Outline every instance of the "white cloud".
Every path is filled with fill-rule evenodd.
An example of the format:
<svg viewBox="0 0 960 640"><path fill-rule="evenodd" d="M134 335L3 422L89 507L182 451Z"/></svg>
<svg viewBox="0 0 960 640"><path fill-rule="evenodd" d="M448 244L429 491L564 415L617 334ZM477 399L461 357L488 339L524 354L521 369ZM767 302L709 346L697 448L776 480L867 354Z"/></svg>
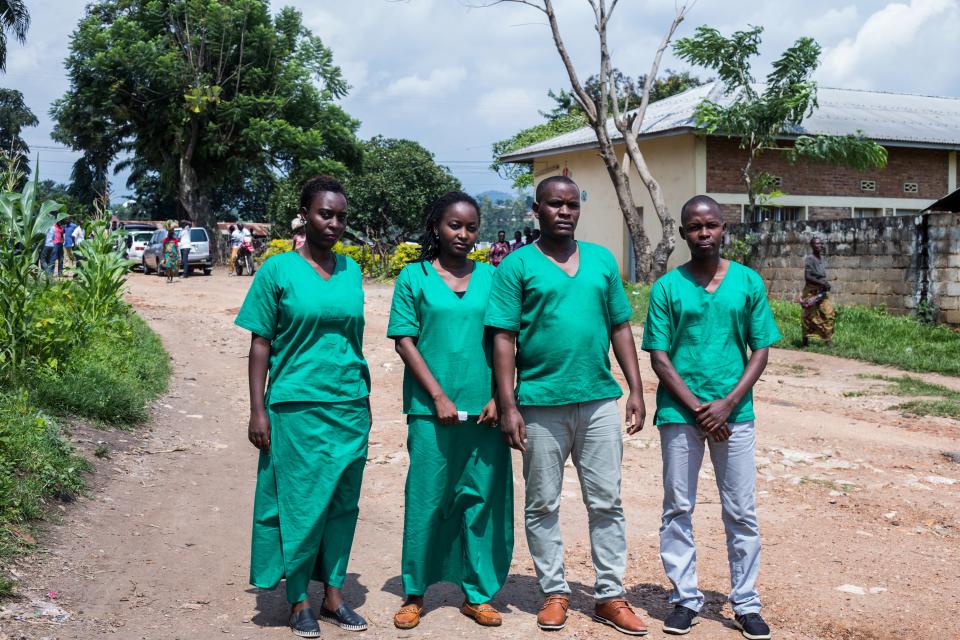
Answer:
<svg viewBox="0 0 960 640"><path fill-rule="evenodd" d="M382 97L397 99L422 98L440 95L457 89L466 76L466 70L461 66L435 69L425 78L415 74L402 77L389 83L382 93Z"/></svg>
<svg viewBox="0 0 960 640"><path fill-rule="evenodd" d="M870 87L872 78L869 72L877 69L909 71L903 65L904 54L918 63L927 58L931 52L927 47L931 41L919 35L927 28L933 26L947 14L957 15L958 8L955 0L912 0L911 4L891 3L868 17L854 37L841 40L838 44L825 50L820 77L826 82L838 86L864 88ZM915 72L918 67L913 67L909 72Z"/></svg>
<svg viewBox="0 0 960 640"><path fill-rule="evenodd" d="M841 8L832 8L822 14L808 18L803 24L801 28L802 35L812 36L820 42L827 41L832 41L847 35L857 26L859 14L856 5L849 5Z"/></svg>
<svg viewBox="0 0 960 640"><path fill-rule="evenodd" d="M476 115L492 128L506 126L516 131L537 123L540 119L537 110L543 108L545 102L542 96L528 89L516 88L499 88L486 93L477 100L476 107Z"/></svg>

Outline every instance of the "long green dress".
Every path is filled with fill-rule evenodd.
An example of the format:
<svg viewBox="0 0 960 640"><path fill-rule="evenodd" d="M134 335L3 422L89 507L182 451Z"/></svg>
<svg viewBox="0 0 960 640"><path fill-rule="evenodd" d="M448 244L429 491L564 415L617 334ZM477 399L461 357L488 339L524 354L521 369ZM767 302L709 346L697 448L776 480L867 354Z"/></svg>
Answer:
<svg viewBox="0 0 960 640"><path fill-rule="evenodd" d="M370 421L368 402L370 375L361 350L364 321L361 271L353 259L336 255L336 266L329 280L324 280L304 258L294 251L269 258L257 273L236 320L237 325L271 341L269 380L265 401L271 425L271 448L260 454L254 508L250 584L271 590L285 577L287 599L292 604L306 599L310 578L334 587L342 587L357 522L359 495L366 458Z"/></svg>
<svg viewBox="0 0 960 640"><path fill-rule="evenodd" d="M510 451L498 429L477 423L478 416L493 394L490 342L484 336L483 315L486 309L494 268L477 262L466 292L461 298L451 290L428 262L405 266L396 282L387 336L392 338L412 336L432 374L459 411L467 411L469 418L458 425L441 425L437 419L433 401L409 370L404 373L404 411L408 416L408 448L410 463L406 484L402 565L403 588L407 595L423 595L429 585L443 581L459 584L470 604L486 603L500 590L508 574L513 548L513 489Z"/></svg>

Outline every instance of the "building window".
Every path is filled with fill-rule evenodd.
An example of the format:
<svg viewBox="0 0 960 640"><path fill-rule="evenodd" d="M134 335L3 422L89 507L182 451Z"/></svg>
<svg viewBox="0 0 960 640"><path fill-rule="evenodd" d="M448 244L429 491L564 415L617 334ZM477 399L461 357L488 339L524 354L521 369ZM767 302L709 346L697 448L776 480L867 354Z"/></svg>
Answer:
<svg viewBox="0 0 960 640"><path fill-rule="evenodd" d="M786 222L798 221L803 219L803 207L757 207L752 211L751 222L761 222L765 221Z"/></svg>
<svg viewBox="0 0 960 640"><path fill-rule="evenodd" d="M783 188L783 180L782 176L770 176L770 182L771 186L777 188Z"/></svg>
<svg viewBox="0 0 960 640"><path fill-rule="evenodd" d="M918 183L914 182L903 182L903 193L919 193Z"/></svg>
<svg viewBox="0 0 960 640"><path fill-rule="evenodd" d="M861 191L870 192L876 192L876 181L872 180L860 180L860 187Z"/></svg>
<svg viewBox="0 0 960 640"><path fill-rule="evenodd" d="M854 208L853 213L853 217L857 219L884 217L884 210L881 208Z"/></svg>

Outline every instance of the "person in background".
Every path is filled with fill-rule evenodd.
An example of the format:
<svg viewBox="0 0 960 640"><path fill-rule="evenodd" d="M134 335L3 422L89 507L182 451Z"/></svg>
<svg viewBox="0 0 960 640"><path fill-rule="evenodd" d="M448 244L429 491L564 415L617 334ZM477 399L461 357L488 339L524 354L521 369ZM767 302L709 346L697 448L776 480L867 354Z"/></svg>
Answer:
<svg viewBox="0 0 960 640"><path fill-rule="evenodd" d="M238 253L243 241L243 233L234 225L229 225L229 239L230 255L228 261L228 266L227 275L231 276L235 275L235 270Z"/></svg>
<svg viewBox="0 0 960 640"><path fill-rule="evenodd" d="M64 221L56 223L53 227L54 235L53 257L52 262L56 262L56 276L63 276L64 247L64 240L65 236L64 229Z"/></svg>
<svg viewBox="0 0 960 640"><path fill-rule="evenodd" d="M510 245L505 239L505 231L501 229L498 233L497 240L491 247L489 253L489 259L492 266L497 267L506 255L510 253L511 250Z"/></svg>
<svg viewBox="0 0 960 640"><path fill-rule="evenodd" d="M832 288L827 279L826 268L826 263L823 257L823 242L821 238L815 236L810 240L811 254L805 257L804 270L805 284L801 298L802 314L803 348L808 346L810 337L820 338L825 341L826 346L831 346L835 327L835 311L828 297L828 293Z"/></svg>
<svg viewBox="0 0 960 640"><path fill-rule="evenodd" d="M78 250L85 240L85 232L83 227L81 224L77 224L71 235L73 242L74 248ZM77 250L74 254L75 262L79 263L83 258Z"/></svg>
<svg viewBox="0 0 960 640"><path fill-rule="evenodd" d="M76 263L73 251L75 243L73 235L78 225L71 220L73 219L68 219L65 224L64 231L64 247L66 260L72 267Z"/></svg>
<svg viewBox="0 0 960 640"><path fill-rule="evenodd" d="M292 239L293 241L293 249L298 250L306 243L306 236L304 227L305 223L303 218L298 216L291 221L291 226L293 233Z"/></svg>
<svg viewBox="0 0 960 640"><path fill-rule="evenodd" d="M705 599L698 587L697 556L692 518L697 498L698 479L705 451L708 447L717 485L729 567L731 588L728 598L735 616L735 624L747 640L764 640L771 637L770 629L760 614L761 600L755 584L760 570L761 540L756 511L755 488L756 474L755 453L757 434L751 391L767 364L769 347L781 338L768 303L763 279L754 271L719 255L725 226L719 203L703 194L690 199L681 209L679 233L688 246L692 259L659 278L652 286L642 345L650 354L652 368L659 379L655 419L660 434L664 496L660 533L660 558L673 588L668 600L675 608L663 623L664 633L685 636L698 621Z"/></svg>
<svg viewBox="0 0 960 640"><path fill-rule="evenodd" d="M41 266L44 271L49 274L53 274L54 254L54 240L56 224L53 224L48 230L46 234L44 246L41 253Z"/></svg>
<svg viewBox="0 0 960 640"><path fill-rule="evenodd" d="M524 247L523 235L521 231L517 230L514 235L514 240L511 244L511 251L515 251L520 248Z"/></svg>
<svg viewBox="0 0 960 640"><path fill-rule="evenodd" d="M178 240L173 229L169 229L162 245L162 250L163 268L167 279L167 283L171 283L176 275L178 270L180 255L179 245Z"/></svg>
<svg viewBox="0 0 960 640"><path fill-rule="evenodd" d="M188 278L190 269L189 264L189 254L192 247L192 240L190 236L191 224L190 220L185 220L182 224L179 240L181 258L182 278Z"/></svg>
<svg viewBox="0 0 960 640"><path fill-rule="evenodd" d="M532 243L534 239L533 236L531 227L528 226L524 228L523 235L523 239L524 245L528 245Z"/></svg>

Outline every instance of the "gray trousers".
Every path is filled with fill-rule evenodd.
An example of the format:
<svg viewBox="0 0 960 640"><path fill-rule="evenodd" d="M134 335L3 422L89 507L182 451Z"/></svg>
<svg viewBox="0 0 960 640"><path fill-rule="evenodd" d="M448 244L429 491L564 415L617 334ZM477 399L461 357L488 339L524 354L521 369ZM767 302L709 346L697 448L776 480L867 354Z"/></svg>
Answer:
<svg viewBox="0 0 960 640"><path fill-rule="evenodd" d="M666 424L660 426L664 492L662 524L660 530L660 555L666 573L674 588L668 601L698 611L703 607L704 595L699 591L696 567L696 552L692 524L692 516L696 502L698 478L706 445L709 446L720 498L730 572L731 588L729 599L736 614L758 613L762 605L755 584L759 573L761 544L755 506L755 485L756 473L755 456L756 434L754 421L730 424L732 435L726 442L708 441L704 432L692 424Z"/></svg>
<svg viewBox="0 0 960 640"><path fill-rule="evenodd" d="M588 513L592 557L596 572L595 598L600 601L622 598L625 593L622 583L627 553L624 515L621 500L622 422L615 398L589 402L549 407L520 407L526 426L527 450L523 457L523 472L526 485L525 524L527 540L541 589L544 594L570 594L570 588L564 576L563 556L564 548L559 523L559 515L565 462L570 456L578 473L584 503Z"/></svg>

